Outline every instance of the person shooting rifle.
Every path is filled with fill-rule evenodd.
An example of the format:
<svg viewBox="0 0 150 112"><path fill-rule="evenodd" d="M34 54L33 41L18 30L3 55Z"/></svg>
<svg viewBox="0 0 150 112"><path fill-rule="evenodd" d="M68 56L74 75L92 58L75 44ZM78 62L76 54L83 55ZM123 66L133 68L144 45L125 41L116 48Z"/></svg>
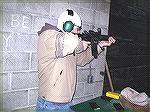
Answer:
<svg viewBox="0 0 150 112"><path fill-rule="evenodd" d="M84 66L89 63L95 58L91 55L91 44L93 44L93 41L88 40L90 41L81 40L78 36L80 32L82 23L80 17L75 11L71 10L68 9L61 14L58 19L58 23L56 27L50 24L46 23L38 33L39 37L38 42L38 61L39 89L37 102L36 109L37 107L37 112L46 111L65 112L69 112L71 104L72 99L75 91L76 83L76 74L77 66ZM101 41L94 47L97 47L98 53L99 54L103 52L101 48L109 46L111 46L111 44L115 43L115 39L113 37L109 37L106 41Z"/></svg>

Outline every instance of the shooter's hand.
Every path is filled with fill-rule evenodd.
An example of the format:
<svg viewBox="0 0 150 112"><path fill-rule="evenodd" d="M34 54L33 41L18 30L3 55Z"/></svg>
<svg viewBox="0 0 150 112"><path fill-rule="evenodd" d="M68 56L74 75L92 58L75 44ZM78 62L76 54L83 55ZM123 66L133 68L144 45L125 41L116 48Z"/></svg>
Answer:
<svg viewBox="0 0 150 112"><path fill-rule="evenodd" d="M92 42L86 41L82 41L84 49L85 51L91 43Z"/></svg>
<svg viewBox="0 0 150 112"><path fill-rule="evenodd" d="M109 37L107 41L100 41L99 44L100 47L105 47L110 46L116 42L116 41L113 37Z"/></svg>

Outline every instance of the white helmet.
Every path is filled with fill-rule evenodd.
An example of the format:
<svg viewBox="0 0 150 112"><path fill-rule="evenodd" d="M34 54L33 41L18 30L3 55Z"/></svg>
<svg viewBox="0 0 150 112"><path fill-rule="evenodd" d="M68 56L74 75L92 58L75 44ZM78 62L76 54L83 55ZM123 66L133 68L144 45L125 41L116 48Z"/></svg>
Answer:
<svg viewBox="0 0 150 112"><path fill-rule="evenodd" d="M68 9L65 11L59 16L58 21L57 28L60 30L67 32L71 32L72 30L73 29L78 27L81 28L81 20L79 16L75 11L69 10ZM71 29L67 30L69 29L66 30L65 31L64 25L65 25L65 28L67 26L68 29L68 25L69 26L70 29L70 26L73 27ZM71 21L72 25L69 25L67 24L66 26L65 23L66 25L66 21L67 22L70 24Z"/></svg>

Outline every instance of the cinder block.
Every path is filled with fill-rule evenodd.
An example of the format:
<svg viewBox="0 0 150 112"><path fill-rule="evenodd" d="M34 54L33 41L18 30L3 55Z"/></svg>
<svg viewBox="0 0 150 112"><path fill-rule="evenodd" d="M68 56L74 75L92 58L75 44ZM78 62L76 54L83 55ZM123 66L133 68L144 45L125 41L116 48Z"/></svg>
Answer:
<svg viewBox="0 0 150 112"><path fill-rule="evenodd" d="M108 35L108 26L104 26L98 23L101 23L99 22L99 20L97 24L93 25L92 29L97 32L97 29L100 28L101 28L101 34L104 35ZM98 24L99 24L99 25L98 26Z"/></svg>
<svg viewBox="0 0 150 112"><path fill-rule="evenodd" d="M32 32L33 32L37 34L38 30L39 32L45 24L46 23L48 23L56 26L57 21L54 19L52 19L48 17L38 16L34 16L33 19L34 17L33 22Z"/></svg>
<svg viewBox="0 0 150 112"><path fill-rule="evenodd" d="M0 31L2 31L3 27L2 28L3 24L3 17L2 19L3 15L2 8L2 4L0 4L0 18L1 16L0 21L1 21L0 24Z"/></svg>
<svg viewBox="0 0 150 112"><path fill-rule="evenodd" d="M90 73L90 69L87 69L83 70L78 70L77 73L77 82L87 82L87 77Z"/></svg>
<svg viewBox="0 0 150 112"><path fill-rule="evenodd" d="M106 2L106 3L110 4L111 0L105 0Z"/></svg>
<svg viewBox="0 0 150 112"><path fill-rule="evenodd" d="M81 32L85 31L86 29L86 31L91 30L91 25L87 24L89 23L83 21L82 25L82 29Z"/></svg>
<svg viewBox="0 0 150 112"><path fill-rule="evenodd" d="M41 2L36 3L36 2L33 3L29 2L31 3L23 3L17 4L17 8L21 11L33 13L38 14L45 15L49 15L50 7L50 3L46 2L46 3L43 2L39 3Z"/></svg>
<svg viewBox="0 0 150 112"><path fill-rule="evenodd" d="M10 11L3 11L3 17L2 15L3 19L3 23L2 27L3 26L2 30L6 32L18 32L27 33L31 33L32 20L32 16L28 14L23 14L18 12L12 11L8 10Z"/></svg>
<svg viewBox="0 0 150 112"><path fill-rule="evenodd" d="M81 8L80 9L80 10L78 14L80 15L82 21L85 21L89 23L93 23L94 21L94 11L89 9Z"/></svg>
<svg viewBox="0 0 150 112"><path fill-rule="evenodd" d="M7 91L9 88L9 77L7 73L0 73L0 78L2 81L2 87L3 91Z"/></svg>
<svg viewBox="0 0 150 112"><path fill-rule="evenodd" d="M105 26L101 27L101 34L104 35L108 35L108 26L103 27Z"/></svg>
<svg viewBox="0 0 150 112"><path fill-rule="evenodd" d="M99 12L101 11L95 11L94 14L95 12L94 21L95 25L99 28L100 26L100 28L105 26L107 29L108 31L108 28L107 28L109 24L109 13ZM106 30L104 28L103 29L102 31L103 31L102 33L102 35L104 31L103 30Z"/></svg>
<svg viewBox="0 0 150 112"><path fill-rule="evenodd" d="M3 2L2 8L3 6L3 10L9 10L7 9L12 10L16 10L17 8L17 3L9 3L5 2L4 4Z"/></svg>
<svg viewBox="0 0 150 112"><path fill-rule="evenodd" d="M80 6L80 4L81 0L75 0L77 1L73 0L70 0L69 3L71 5Z"/></svg>
<svg viewBox="0 0 150 112"><path fill-rule="evenodd" d="M96 2L92 2L91 5L91 9L96 10L97 6L97 2L95 1Z"/></svg>
<svg viewBox="0 0 150 112"><path fill-rule="evenodd" d="M12 35L10 39L9 38L7 45L8 45L7 48L8 51L37 51L37 40L38 36L37 35L33 35L23 34L16 33L12 34Z"/></svg>
<svg viewBox="0 0 150 112"><path fill-rule="evenodd" d="M38 90L36 89L32 89L30 90L29 91L29 105L36 105L38 96Z"/></svg>
<svg viewBox="0 0 150 112"><path fill-rule="evenodd" d="M91 68L95 68L103 70L105 66L106 60L105 58L107 57L103 54L105 53L101 54L100 54L97 59L92 60L91 63Z"/></svg>
<svg viewBox="0 0 150 112"><path fill-rule="evenodd" d="M31 106L29 107L22 108L20 109L16 109L12 111L14 112L36 112L36 106Z"/></svg>
<svg viewBox="0 0 150 112"><path fill-rule="evenodd" d="M33 34L29 36L31 37L29 44L30 42L29 47L29 51L33 51L37 52L37 47L38 37L39 39L38 35Z"/></svg>
<svg viewBox="0 0 150 112"><path fill-rule="evenodd" d="M109 17L110 3L106 3L98 1L96 1L92 3L92 9L96 11L94 12L95 14L94 18L95 16L94 20L95 24L99 26L101 25L104 26L108 26L109 22Z"/></svg>
<svg viewBox="0 0 150 112"><path fill-rule="evenodd" d="M95 11L94 14L95 14L94 19L94 23L98 26L100 27L101 23L100 24L101 14L99 11Z"/></svg>
<svg viewBox="0 0 150 112"><path fill-rule="evenodd" d="M77 66L77 69L88 69L90 66L90 64L86 64L85 66Z"/></svg>
<svg viewBox="0 0 150 112"><path fill-rule="evenodd" d="M100 21L99 19L100 24L104 26L108 26L109 24L109 13L100 12Z"/></svg>
<svg viewBox="0 0 150 112"><path fill-rule="evenodd" d="M44 3L40 2L42 3L38 2L39 3L34 2L30 1L32 2L26 2L22 3L24 2L17 3L19 2L14 3L16 2L10 3L4 3L3 5L3 9L7 9L8 11L8 9L12 10L16 10L21 12L30 13L40 14L44 15L48 15L50 10L50 6L49 8L50 3L46 2L48 3Z"/></svg>
<svg viewBox="0 0 150 112"><path fill-rule="evenodd" d="M4 52L3 55L3 70L6 71L16 71L25 70L29 70L29 53L22 52L18 53L20 52Z"/></svg>
<svg viewBox="0 0 150 112"><path fill-rule="evenodd" d="M78 83L76 87L76 89L74 97L80 97L84 95L84 83Z"/></svg>
<svg viewBox="0 0 150 112"><path fill-rule="evenodd" d="M105 72L105 70L95 69L92 69L91 72L92 76L93 74L93 79L94 83L96 81L103 81L104 80L104 76L99 73L101 72Z"/></svg>
<svg viewBox="0 0 150 112"><path fill-rule="evenodd" d="M31 62L31 70L37 70L38 68L38 62L37 53L32 53Z"/></svg>
<svg viewBox="0 0 150 112"><path fill-rule="evenodd" d="M4 32L0 32L1 39L0 40L1 40L0 45L1 46L2 46L0 49L0 51L6 51L6 40L4 36L6 34Z"/></svg>
<svg viewBox="0 0 150 112"><path fill-rule="evenodd" d="M50 4L50 17L57 19L60 15L61 13L68 9L70 9L70 7L68 3L67 2L63 2L61 1L59 2L54 2Z"/></svg>
<svg viewBox="0 0 150 112"><path fill-rule="evenodd" d="M3 106L4 110L8 110L6 111L11 110L12 110L19 107L23 107L28 105L28 91L19 91L17 92L4 93L3 96Z"/></svg>
<svg viewBox="0 0 150 112"><path fill-rule="evenodd" d="M0 95L0 111L1 111L5 110L3 108L3 101L2 98L3 100L3 95L1 93Z"/></svg>
<svg viewBox="0 0 150 112"><path fill-rule="evenodd" d="M86 83L85 86L85 95L89 95L97 93L103 90L100 88L103 88L102 82L95 82L90 84Z"/></svg>
<svg viewBox="0 0 150 112"><path fill-rule="evenodd" d="M7 50L6 47L6 40L5 39L1 40L3 41L2 46L4 47L0 48L0 51L6 51Z"/></svg>
<svg viewBox="0 0 150 112"><path fill-rule="evenodd" d="M24 89L29 88L38 87L38 76L37 72L31 72L27 73L21 72L19 73L13 73L12 76L12 88L13 90L20 89Z"/></svg>
<svg viewBox="0 0 150 112"><path fill-rule="evenodd" d="M105 64L106 60L102 59L96 59L98 60L93 60L91 63L91 68L96 68L97 69L104 70L105 66Z"/></svg>
<svg viewBox="0 0 150 112"><path fill-rule="evenodd" d="M76 0L70 0L69 3L71 5L78 6L79 7L86 8L90 9L91 7L91 0L89 0L84 1L78 0L74 1Z"/></svg>
<svg viewBox="0 0 150 112"><path fill-rule="evenodd" d="M0 32L0 34L3 38L5 40L9 40L7 39L11 38L13 33L9 32Z"/></svg>
<svg viewBox="0 0 150 112"><path fill-rule="evenodd" d="M93 97L94 98L99 97L103 95L103 90L99 91L99 92L94 94Z"/></svg>
<svg viewBox="0 0 150 112"><path fill-rule="evenodd" d="M98 81L94 83L95 85L94 84L94 89L95 93L93 94L101 94L103 90L103 81Z"/></svg>
<svg viewBox="0 0 150 112"><path fill-rule="evenodd" d="M4 69L3 68L3 52L0 52L0 73L2 73Z"/></svg>
<svg viewBox="0 0 150 112"><path fill-rule="evenodd" d="M92 8L94 10L101 11L107 13L109 13L110 7L110 2L106 0L94 0L92 3L91 9Z"/></svg>
<svg viewBox="0 0 150 112"><path fill-rule="evenodd" d="M91 8L91 1L93 0L87 0L83 2L81 2L81 0L79 0L80 2L80 7L86 8L89 9Z"/></svg>
<svg viewBox="0 0 150 112"><path fill-rule="evenodd" d="M93 99L93 95L90 95L86 96L78 98L73 98L72 102L73 104L73 105L84 102L88 100L89 100Z"/></svg>
<svg viewBox="0 0 150 112"><path fill-rule="evenodd" d="M80 11L79 6L80 3L77 3L76 1L73 2L76 2L75 4L73 3L69 4L69 8L68 6L69 9L75 11L78 15ZM78 5L75 5L76 3ZM79 16L81 16L80 14Z"/></svg>
<svg viewBox="0 0 150 112"><path fill-rule="evenodd" d="M88 84L90 83L85 83L85 95L91 95L95 93L94 86L96 85L94 83Z"/></svg>

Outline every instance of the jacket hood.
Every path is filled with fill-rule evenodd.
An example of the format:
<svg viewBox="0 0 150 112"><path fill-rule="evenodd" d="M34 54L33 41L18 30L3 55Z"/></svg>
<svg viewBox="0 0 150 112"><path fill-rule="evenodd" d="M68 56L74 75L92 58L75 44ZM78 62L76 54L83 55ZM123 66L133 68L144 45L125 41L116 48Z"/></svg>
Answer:
<svg viewBox="0 0 150 112"><path fill-rule="evenodd" d="M47 23L45 23L45 27L44 25L41 30L37 32L38 34L38 36L43 32L47 30L57 30L58 32L59 29L57 27Z"/></svg>

